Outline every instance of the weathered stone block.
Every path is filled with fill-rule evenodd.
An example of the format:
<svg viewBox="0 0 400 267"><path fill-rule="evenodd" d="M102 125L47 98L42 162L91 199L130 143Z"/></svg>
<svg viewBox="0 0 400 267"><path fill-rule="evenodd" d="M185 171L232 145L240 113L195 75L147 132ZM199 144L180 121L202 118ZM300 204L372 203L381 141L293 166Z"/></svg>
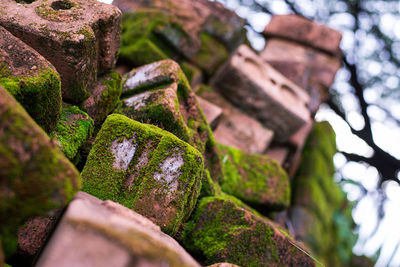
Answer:
<svg viewBox="0 0 400 267"><path fill-rule="evenodd" d="M89 116L89 115L79 109L78 107L65 105L63 108L61 119L57 125L56 129L50 136L58 141L60 147L64 154L68 159L73 160L77 154L78 150L85 142L85 141L91 137L93 130L94 122Z"/></svg>
<svg viewBox="0 0 400 267"><path fill-rule="evenodd" d="M232 197L226 196L208 197L201 199L199 205L193 218L186 226L184 234L184 243L185 247L204 256L207 264L212 264L218 262L228 262L242 266L315 266L313 259L306 253L304 248L290 237L290 236L268 219L256 214L238 200Z"/></svg>
<svg viewBox="0 0 400 267"><path fill-rule="evenodd" d="M111 113L116 107L119 101L122 90L122 79L119 73L114 72L100 78L96 86L91 91L91 96L84 101L81 105L82 110L86 111L89 115L94 121L95 125L98 126L106 119L107 115Z"/></svg>
<svg viewBox="0 0 400 267"><path fill-rule="evenodd" d="M214 132L214 136L217 142L229 146L235 147L247 152L254 153L264 153L272 140L274 135L273 131L266 128L259 122L255 119L246 115L246 114L236 108L222 96L211 88L203 85L196 93L216 105L223 109L222 117L218 120L218 124Z"/></svg>
<svg viewBox="0 0 400 267"><path fill-rule="evenodd" d="M304 90L287 79L265 62L247 46L241 45L225 66L221 68L212 83L226 98L236 105L246 110L248 114L256 118L268 128L274 131L276 140L283 142L287 140L291 135L304 125L310 116L310 113L306 106L309 101L309 96Z"/></svg>
<svg viewBox="0 0 400 267"><path fill-rule="evenodd" d="M82 173L83 183L83 190L102 199L108 199L116 201L130 208L147 217L159 225L166 232L172 235L176 233L181 223L190 215L199 194L200 184L203 174L203 161L201 153L188 144L182 141L170 133L154 126L140 123L118 114L112 114L107 118L97 136Z"/></svg>
<svg viewBox="0 0 400 267"><path fill-rule="evenodd" d="M328 90L334 81L336 73L341 66L341 59L302 45L289 41L277 39L268 40L264 49L260 55L266 62L270 64L279 71L286 77L294 82L301 87L306 89L310 95L311 100L309 105L312 111L316 111L321 103L326 100L328 94Z"/></svg>
<svg viewBox="0 0 400 267"><path fill-rule="evenodd" d="M101 3L95 0L38 0L25 4L20 4L13 0L5 0L0 3L0 25L4 27L14 35L19 38L33 48L54 65L61 77L63 97L67 101L78 103L88 97L88 89L94 85L98 75L107 72L113 68L116 62L116 56L119 48L121 12L113 6Z"/></svg>
<svg viewBox="0 0 400 267"><path fill-rule="evenodd" d="M287 158L289 154L289 150L287 147L279 146L275 146L268 148L268 150L266 151L266 155L273 159L280 165L284 167L285 167L284 163L285 163Z"/></svg>
<svg viewBox="0 0 400 267"><path fill-rule="evenodd" d="M152 124L164 129L174 134L183 141L187 142L197 149L203 154L205 161L205 166L209 171L213 181L218 181L221 177L220 164L215 145L214 137L205 117L197 102L196 97L192 91L188 82L182 71L177 63L171 60L163 60L134 69L124 76L124 83L122 93L123 105L114 112L123 114L133 119Z"/></svg>
<svg viewBox="0 0 400 267"><path fill-rule="evenodd" d="M214 129L216 128L223 112L223 110L218 106L200 97L197 97L197 100L211 128Z"/></svg>
<svg viewBox="0 0 400 267"><path fill-rule="evenodd" d="M101 266L111 266L116 267L135 266L201 267L175 240L160 231L160 228L144 217L123 206L111 201L102 201L86 193L79 192L68 207L39 260L37 265L45 267L60 266L74 266L78 267Z"/></svg>
<svg viewBox="0 0 400 267"><path fill-rule="evenodd" d="M342 37L340 33L326 26L318 24L314 21L308 19L297 15L274 15L271 20L264 30L263 34L267 37L276 37L289 40L307 45L308 46L336 55L340 53L340 42Z"/></svg>
<svg viewBox="0 0 400 267"><path fill-rule="evenodd" d="M270 210L281 210L287 208L290 203L290 184L288 176L279 164L267 156L255 154L246 153L236 149L218 144L218 147L222 163L222 167L224 178L220 184L223 191L238 198L251 205L263 206Z"/></svg>
<svg viewBox="0 0 400 267"><path fill-rule="evenodd" d="M0 25L0 84L6 89L19 101L38 124L47 132L52 131L57 123L61 113L61 91L60 78L54 67L44 58L34 50L2 27Z"/></svg>
<svg viewBox="0 0 400 267"><path fill-rule="evenodd" d="M43 131L29 116L25 111L5 89L0 86L0 193L0 237L7 257L16 249L17 233L17 228L30 218L41 215L48 215L57 208L64 207L73 196L80 186L79 174L70 162L66 159L58 148L47 136Z"/></svg>
<svg viewBox="0 0 400 267"><path fill-rule="evenodd" d="M218 263L208 266L209 267L239 267L239 266L234 264L223 262L225 263Z"/></svg>

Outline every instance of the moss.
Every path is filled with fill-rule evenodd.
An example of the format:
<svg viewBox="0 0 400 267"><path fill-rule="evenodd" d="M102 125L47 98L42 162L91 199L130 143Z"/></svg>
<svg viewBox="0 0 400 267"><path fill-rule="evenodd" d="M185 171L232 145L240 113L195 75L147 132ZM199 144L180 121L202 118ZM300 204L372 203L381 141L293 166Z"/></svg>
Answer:
<svg viewBox="0 0 400 267"><path fill-rule="evenodd" d="M193 65L185 61L180 64L183 72L187 78L189 82L192 87L202 80L202 73L200 69Z"/></svg>
<svg viewBox="0 0 400 267"><path fill-rule="evenodd" d="M202 33L200 36L201 46L198 52L191 60L205 72L210 77L218 68L221 64L227 60L229 55L228 51L223 44L222 44L216 39L210 35L206 33Z"/></svg>
<svg viewBox="0 0 400 267"><path fill-rule="evenodd" d="M79 148L85 141L91 137L93 130L94 123L92 119L85 112L81 111L78 107L72 106L66 106L63 110L61 119L57 125L56 130L50 136L57 139L60 144L62 150L68 159L73 160L77 153Z"/></svg>
<svg viewBox="0 0 400 267"><path fill-rule="evenodd" d="M54 129L61 115L61 87L60 78L57 72L51 69L40 72L37 76L28 77L30 76L0 76L0 84L6 89L18 100L41 127L48 133Z"/></svg>
<svg viewBox="0 0 400 267"><path fill-rule="evenodd" d="M281 166L272 159L266 156L262 155L246 153L234 148L218 144L218 148L222 163L222 168L224 177L220 184L223 191L233 195L250 204L261 204L266 206L271 209L283 209L289 206L290 199L290 185L288 176Z"/></svg>
<svg viewBox="0 0 400 267"><path fill-rule="evenodd" d="M203 173L202 155L195 149L170 133L152 125L143 124L118 114L111 114L106 120L97 136L82 174L84 183L83 190L101 199L110 199L118 202L152 219L161 226L162 230L170 234L175 234L181 223L191 212L200 190L200 183ZM182 158L184 163L179 169L180 174L177 189L172 191L168 184L154 178L157 173L163 173L160 166L167 158L179 154ZM127 140L136 145L136 150L133 157L126 170L115 168L113 164L115 156L110 149L111 143L116 140L122 141ZM160 211L155 206L168 209L169 212Z"/></svg>
<svg viewBox="0 0 400 267"><path fill-rule="evenodd" d="M0 197L0 220L2 224L0 236L6 256L10 255L16 249L17 229L30 217L42 215L46 215L56 208L63 208L79 189L80 185L79 175L71 163L64 157L62 153L50 140L40 127L34 122L20 105L0 86L0 115L1 119L0 124L0 177L2 177L2 193Z"/></svg>

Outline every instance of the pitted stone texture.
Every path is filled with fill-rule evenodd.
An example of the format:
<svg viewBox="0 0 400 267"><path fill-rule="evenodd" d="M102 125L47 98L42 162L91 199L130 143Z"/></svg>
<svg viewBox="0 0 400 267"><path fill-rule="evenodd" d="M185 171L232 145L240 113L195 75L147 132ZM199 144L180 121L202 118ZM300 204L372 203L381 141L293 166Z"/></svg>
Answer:
<svg viewBox="0 0 400 267"><path fill-rule="evenodd" d="M171 60L162 60L136 68L124 75L124 81L121 107L115 110L115 113L119 113L138 121L155 125L172 133L182 140L189 143L203 154L206 168L209 170L213 181L218 181L221 177L221 165L218 157L212 132L191 88L183 72L177 63Z"/></svg>
<svg viewBox="0 0 400 267"><path fill-rule="evenodd" d="M129 266L146 266L201 267L174 239L161 232L160 228L144 217L123 206L109 200L103 201L80 191L68 207L39 260L36 266L58 266L62 267L71 266L77 267L104 266L122 267Z"/></svg>
<svg viewBox="0 0 400 267"><path fill-rule="evenodd" d="M297 15L274 15L269 23L264 30L263 34L267 37L276 37L289 40L322 50L334 55L340 54L340 42L342 37L340 33L326 26L318 24L314 21L308 19Z"/></svg>
<svg viewBox="0 0 400 267"><path fill-rule="evenodd" d="M310 113L306 106L310 99L308 94L302 89L286 78L264 61L247 46L242 45L218 73L213 81L213 86L218 89L221 93L234 104L247 111L248 114L258 119L264 125L268 128L274 131L276 140L282 142L286 141L289 137L304 125L310 116Z"/></svg>
<svg viewBox="0 0 400 267"><path fill-rule="evenodd" d="M2 85L21 103L35 121L48 133L52 131L56 125L60 117L61 111L61 91L60 78L54 67L47 60L34 50L2 27L0 25L0 85Z"/></svg>
<svg viewBox="0 0 400 267"><path fill-rule="evenodd" d="M26 112L6 90L0 86L0 195L0 219L1 223L0 234L7 257L16 249L17 230L26 220L32 217L51 214L55 209L64 207L73 196L80 186L79 174L74 167L45 133L29 116Z"/></svg>
<svg viewBox="0 0 400 267"><path fill-rule="evenodd" d="M115 66L117 52L119 48L121 12L113 6L101 3L95 0L38 0L31 3L22 5L13 0L5 0L0 2L0 25L4 27L17 37L32 47L55 66L61 77L63 98L71 102L79 103L89 96L88 91L95 83L98 75L109 71Z"/></svg>
<svg viewBox="0 0 400 267"><path fill-rule="evenodd" d="M234 148L218 144L219 154L221 158L224 177L220 184L223 191L240 199L250 205L254 205L265 208L269 210L282 210L287 208L290 203L290 182L287 174L279 164L271 158L265 155L246 153Z"/></svg>
<svg viewBox="0 0 400 267"><path fill-rule="evenodd" d="M154 126L140 123L118 114L112 114L107 118L97 136L82 173L83 183L83 190L102 199L108 199L116 201L130 208L147 217L158 225L166 232L172 235L176 233L182 222L187 219L194 207L200 188L200 184L203 174L203 160L200 152L170 133Z"/></svg>
<svg viewBox="0 0 400 267"><path fill-rule="evenodd" d="M304 248L276 225L268 219L256 214L238 200L232 197L224 196L220 197L208 197L201 199L192 220L188 223L184 233L184 244L189 250L198 251L206 258L206 264L212 264L218 262L228 262L242 266L315 266L314 262L305 252Z"/></svg>
<svg viewBox="0 0 400 267"><path fill-rule="evenodd" d="M190 58L200 49L200 43L199 38L201 31L213 36L220 40L232 51L245 40L245 33L244 29L245 21L235 14L234 12L224 8L222 4L205 0L190 1L188 0L141 0L137 1L127 0L116 0L112 3L117 6L124 12L133 12L138 9L143 8L153 8L162 10L178 20L182 25L185 32L191 36L192 42L192 50L182 50L183 54Z"/></svg>
<svg viewBox="0 0 400 267"><path fill-rule="evenodd" d="M279 71L286 77L294 82L301 87L306 89L309 92L311 99L309 106L312 111L316 112L321 102L325 101L328 95L328 90L334 81L336 73L341 66L341 59L302 45L289 41L277 39L269 39L260 55L266 62L270 64Z"/></svg>
<svg viewBox="0 0 400 267"><path fill-rule="evenodd" d="M272 140L274 135L273 131L266 128L254 118L250 117L235 107L221 95L214 91L210 88L204 86L198 90L197 94L201 96L221 108L223 113L213 133L217 142L225 145L235 147L247 152L254 153L264 153Z"/></svg>
<svg viewBox="0 0 400 267"><path fill-rule="evenodd" d="M223 112L222 108L200 97L197 97L197 100L211 128L214 129L217 127L220 118Z"/></svg>

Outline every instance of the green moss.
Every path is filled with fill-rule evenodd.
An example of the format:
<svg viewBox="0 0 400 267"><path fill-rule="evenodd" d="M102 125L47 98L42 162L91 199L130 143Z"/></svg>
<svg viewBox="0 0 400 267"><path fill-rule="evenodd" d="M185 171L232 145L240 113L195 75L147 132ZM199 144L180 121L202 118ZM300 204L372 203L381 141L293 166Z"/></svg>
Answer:
<svg viewBox="0 0 400 267"><path fill-rule="evenodd" d="M202 77L202 73L200 69L193 65L185 61L180 64L180 65L191 86L193 87L196 83L201 81Z"/></svg>
<svg viewBox="0 0 400 267"><path fill-rule="evenodd" d="M170 234L176 233L182 221L187 218L193 208L200 190L200 183L203 173L202 155L195 149L168 132L154 126L140 123L118 114L112 114L106 120L97 136L81 176L84 182L83 190L101 199L111 199L148 217L152 218L160 225L163 230ZM180 154L184 163L179 169L180 173L177 190L171 190L170 185L154 178L157 173L163 173L160 166L167 158ZM120 142L128 140L137 146L133 157L126 170L114 167L115 155L110 151L111 143L116 140ZM165 214L160 215L154 205L171 210Z"/></svg>
<svg viewBox="0 0 400 267"><path fill-rule="evenodd" d="M0 76L0 84L6 89L18 100L41 127L48 133L54 129L61 115L61 86L59 74L54 70L50 69L43 71L36 76Z"/></svg>
<svg viewBox="0 0 400 267"><path fill-rule="evenodd" d="M63 152L67 157L68 159L73 160L77 153L79 148L85 141L91 137L93 130L94 123L92 119L86 113L82 111L77 107L74 106L64 107L61 119L57 125L56 130L51 135L51 137L56 138L60 144Z"/></svg>
<svg viewBox="0 0 400 267"><path fill-rule="evenodd" d="M220 184L223 191L233 195L250 204L261 204L266 206L271 209L283 209L289 206L290 199L290 185L288 176L281 166L272 159L263 155L246 153L234 148L218 144L218 147L222 163L222 168L224 177Z"/></svg>
<svg viewBox="0 0 400 267"><path fill-rule="evenodd" d="M0 124L0 177L2 177L2 184L3 192L0 196L0 219L2 226L0 230L0 236L6 256L11 255L16 248L17 230L27 219L34 216L45 215L57 208L63 208L80 188L80 182L79 175L71 163L64 157L62 153L50 140L40 127L34 122L20 105L0 86L0 101L2 108L0 112L1 119Z"/></svg>

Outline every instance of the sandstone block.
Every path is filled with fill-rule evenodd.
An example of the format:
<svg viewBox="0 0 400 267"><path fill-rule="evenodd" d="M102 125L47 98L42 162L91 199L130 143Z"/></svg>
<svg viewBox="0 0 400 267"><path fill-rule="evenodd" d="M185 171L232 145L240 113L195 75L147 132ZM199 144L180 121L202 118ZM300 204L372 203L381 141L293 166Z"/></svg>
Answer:
<svg viewBox="0 0 400 267"><path fill-rule="evenodd" d="M203 85L196 93L223 109L222 117L218 120L218 124L214 132L214 136L217 142L229 146L235 147L247 152L254 153L264 153L272 140L274 135L273 131L266 128L257 120L247 115L233 105L222 96L211 88Z"/></svg>
<svg viewBox="0 0 400 267"><path fill-rule="evenodd" d="M92 119L93 119L96 126L99 126L103 123L107 116L109 114L115 109L119 101L122 90L122 79L120 73L113 72L100 78L95 87L91 91L90 97L85 100L81 105L81 109L87 112Z"/></svg>
<svg viewBox="0 0 400 267"><path fill-rule="evenodd" d="M4 27L14 35L19 38L33 48L54 65L61 77L63 97L67 101L78 103L88 97L88 89L94 85L98 76L111 70L115 65L117 52L119 48L121 12L113 6L101 3L95 0L37 0L30 3L20 4L13 0L5 0L0 3L0 25Z"/></svg>
<svg viewBox="0 0 400 267"><path fill-rule="evenodd" d="M260 55L266 62L270 64L279 71L286 77L294 82L301 87L306 89L310 95L311 99L310 104L311 109L315 112L318 108L321 102L325 101L328 95L328 91L327 91L334 81L336 73L341 66L341 59L302 45L289 41L278 39L269 39L264 49Z"/></svg>
<svg viewBox="0 0 400 267"><path fill-rule="evenodd" d="M266 151L266 155L273 159L280 165L284 167L285 167L285 163L287 158L288 158L289 153L289 149L287 147L279 146L275 146L268 148L268 150Z"/></svg>
<svg viewBox="0 0 400 267"><path fill-rule="evenodd" d="M203 174L203 159L200 152L170 133L154 126L140 123L118 114L113 114L108 116L97 136L82 173L84 191L102 199L108 199L116 201L130 208L147 217L160 226L163 230L171 235L175 234L182 222L190 215L199 194L200 184Z"/></svg>
<svg viewBox="0 0 400 267"><path fill-rule="evenodd" d="M223 110L219 107L204 99L200 97L197 97L197 100L201 108L202 109L207 120L210 125L211 128L215 129L223 112Z"/></svg>
<svg viewBox="0 0 400 267"><path fill-rule="evenodd" d="M164 129L174 134L183 141L187 142L197 149L203 154L206 167L209 171L213 181L217 181L221 178L220 164L215 145L214 137L205 117L187 80L178 64L171 60L163 60L134 69L124 76L124 83L122 91L122 106L114 112L121 113L133 119L143 122L152 124Z"/></svg>
<svg viewBox="0 0 400 267"><path fill-rule="evenodd" d="M318 24L314 21L308 19L297 15L274 15L271 20L264 30L263 34L267 37L276 37L286 39L319 49L334 55L340 54L340 42L342 37L340 33L326 26Z"/></svg>
<svg viewBox="0 0 400 267"><path fill-rule="evenodd" d="M79 109L78 107L65 105L63 108L61 119L57 125L56 129L50 136L58 141L60 147L66 157L72 161L77 154L79 148L91 137L93 130L94 122L89 116L89 115Z"/></svg>
<svg viewBox="0 0 400 267"><path fill-rule="evenodd" d="M78 172L57 147L8 92L0 86L0 193L0 236L6 256L10 255L16 248L17 230L30 217L51 215L55 209L64 207L80 187L80 180Z"/></svg>
<svg viewBox="0 0 400 267"><path fill-rule="evenodd" d="M161 232L160 228L144 217L123 206L111 201L102 201L86 193L79 192L68 207L39 260L36 266L58 266L62 267L67 266L85 267L94 266L111 266L116 267L135 266L201 267L174 239Z"/></svg>
<svg viewBox="0 0 400 267"><path fill-rule="evenodd" d="M54 67L43 57L30 47L0 26L0 84L12 94L24 107L33 119L47 132L51 132L57 123L61 113L61 91L60 78Z"/></svg>
<svg viewBox="0 0 400 267"><path fill-rule="evenodd" d="M281 210L287 208L290 203L290 184L288 176L279 164L267 156L242 152L242 151L226 146L218 145L220 155L222 163L222 167L224 178L220 184L223 191L240 199L250 205L262 206L270 210Z"/></svg>
<svg viewBox="0 0 400 267"><path fill-rule="evenodd" d="M256 118L268 128L274 131L276 140L282 142L286 141L289 137L304 125L310 116L310 111L306 108L309 101L309 95L302 89L286 78L264 61L247 46L241 45L228 62L219 71L212 83L224 96L234 104L247 111L248 114Z"/></svg>
<svg viewBox="0 0 400 267"><path fill-rule="evenodd" d="M205 257L207 265L219 262L228 262L242 266L315 266L314 260L305 253L305 249L288 235L283 229L279 229L273 222L253 212L238 200L232 197L226 196L218 197L206 197L201 200L192 221L188 223L184 233L184 245L190 250L199 253Z"/></svg>

